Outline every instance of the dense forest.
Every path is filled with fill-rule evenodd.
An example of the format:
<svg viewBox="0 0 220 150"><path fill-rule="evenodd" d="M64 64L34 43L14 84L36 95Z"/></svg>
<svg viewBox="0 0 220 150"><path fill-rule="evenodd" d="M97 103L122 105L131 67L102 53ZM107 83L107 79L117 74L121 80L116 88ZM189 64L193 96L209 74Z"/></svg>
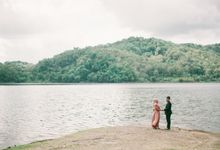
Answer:
<svg viewBox="0 0 220 150"><path fill-rule="evenodd" d="M220 82L220 44L205 45L199 45L190 43L188 44L178 44L154 38L131 37L117 42L104 45L100 45L92 47L76 48L64 52L51 58L44 59L35 64L31 64L26 62L16 61L0 63L0 83L67 83L90 82L111 82L115 83L120 82L214 82Z"/></svg>

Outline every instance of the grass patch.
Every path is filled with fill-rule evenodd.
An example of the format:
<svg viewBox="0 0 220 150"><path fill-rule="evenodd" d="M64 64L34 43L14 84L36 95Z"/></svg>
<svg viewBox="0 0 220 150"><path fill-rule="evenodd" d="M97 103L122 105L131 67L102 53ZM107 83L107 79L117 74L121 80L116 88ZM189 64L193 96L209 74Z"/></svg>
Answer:
<svg viewBox="0 0 220 150"><path fill-rule="evenodd" d="M25 145L21 145L17 146L9 147L5 149L2 150L18 150L29 149L33 146L31 144L27 144Z"/></svg>

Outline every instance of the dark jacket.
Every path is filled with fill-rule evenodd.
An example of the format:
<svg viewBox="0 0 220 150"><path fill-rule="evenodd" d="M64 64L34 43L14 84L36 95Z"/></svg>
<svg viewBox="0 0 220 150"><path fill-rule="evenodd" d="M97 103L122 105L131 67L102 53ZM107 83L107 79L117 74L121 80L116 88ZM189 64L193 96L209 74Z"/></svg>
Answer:
<svg viewBox="0 0 220 150"><path fill-rule="evenodd" d="M164 110L166 115L171 115L172 113L172 109L171 111L172 104L169 102L168 101Z"/></svg>

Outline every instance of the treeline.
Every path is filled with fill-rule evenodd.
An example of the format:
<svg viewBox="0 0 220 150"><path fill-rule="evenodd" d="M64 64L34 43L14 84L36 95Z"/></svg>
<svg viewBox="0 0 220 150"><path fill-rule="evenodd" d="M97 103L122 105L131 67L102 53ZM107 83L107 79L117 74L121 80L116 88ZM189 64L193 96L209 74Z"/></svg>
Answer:
<svg viewBox="0 0 220 150"><path fill-rule="evenodd" d="M23 82L48 82L67 83L90 82L181 82L220 81L220 44L216 44L204 46L193 44L177 44L158 39L152 38L147 39L139 37L132 37L114 43L92 47L87 47L82 49L78 48L66 51L49 59L45 59L34 65L20 61L0 63L0 83L14 82L16 83Z"/></svg>
<svg viewBox="0 0 220 150"><path fill-rule="evenodd" d="M24 62L18 61L15 61L11 62L5 62L4 64L0 63L0 83L6 83L10 82L17 83L25 82L29 82L33 81L32 74L32 69L34 65Z"/></svg>

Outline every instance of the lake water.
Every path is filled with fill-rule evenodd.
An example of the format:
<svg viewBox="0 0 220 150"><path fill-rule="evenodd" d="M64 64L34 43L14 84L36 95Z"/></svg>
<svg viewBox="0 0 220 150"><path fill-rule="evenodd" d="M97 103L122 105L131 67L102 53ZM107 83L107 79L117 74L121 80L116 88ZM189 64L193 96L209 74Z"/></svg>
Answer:
<svg viewBox="0 0 220 150"><path fill-rule="evenodd" d="M30 85L0 86L0 148L14 145L23 144L39 140L54 138L81 130L106 126L129 125L144 125L150 127L152 111L152 101L153 97L158 97L162 109L166 104L165 99L167 95L171 96L173 105L172 126L185 128L196 129L215 132L220 132L220 84L216 83L184 83L168 84L164 84L83 84L61 85ZM165 116L162 111L160 125L162 129L166 127Z"/></svg>

